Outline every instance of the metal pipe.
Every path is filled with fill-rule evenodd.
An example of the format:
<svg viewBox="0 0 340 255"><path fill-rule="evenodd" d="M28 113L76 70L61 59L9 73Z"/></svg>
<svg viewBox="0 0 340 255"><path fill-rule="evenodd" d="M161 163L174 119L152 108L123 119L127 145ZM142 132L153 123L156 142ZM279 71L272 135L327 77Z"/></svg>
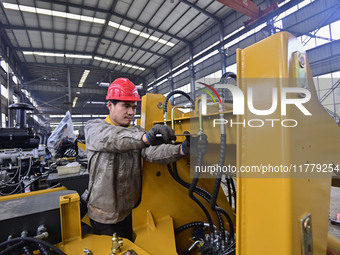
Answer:
<svg viewBox="0 0 340 255"><path fill-rule="evenodd" d="M72 105L71 99L72 101L71 94L71 82L70 73L70 69L68 66L67 73L68 91L68 96L69 110L71 113Z"/></svg>

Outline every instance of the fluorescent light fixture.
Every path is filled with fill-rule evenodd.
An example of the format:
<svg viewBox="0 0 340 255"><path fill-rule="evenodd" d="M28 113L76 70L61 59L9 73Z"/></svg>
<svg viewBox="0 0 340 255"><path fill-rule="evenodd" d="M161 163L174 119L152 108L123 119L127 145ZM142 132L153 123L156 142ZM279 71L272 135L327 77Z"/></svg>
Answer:
<svg viewBox="0 0 340 255"><path fill-rule="evenodd" d="M77 102L78 98L79 97L75 97L73 101L73 103L72 107L74 108Z"/></svg>
<svg viewBox="0 0 340 255"><path fill-rule="evenodd" d="M92 59L92 56L90 55L85 55L71 54L65 54L65 57L72 58L77 58L88 59Z"/></svg>
<svg viewBox="0 0 340 255"><path fill-rule="evenodd" d="M145 69L145 68L133 65L127 64L128 63L119 62L112 60L99 57L96 57L95 55L94 59L100 61L107 62L113 64L124 66L131 68L132 68L144 71Z"/></svg>
<svg viewBox="0 0 340 255"><path fill-rule="evenodd" d="M101 82L100 84L99 82L99 86L102 87L109 87L110 83Z"/></svg>
<svg viewBox="0 0 340 255"><path fill-rule="evenodd" d="M90 72L90 70L84 70L83 74L78 85L78 87L83 87L83 85L87 77Z"/></svg>
<svg viewBox="0 0 340 255"><path fill-rule="evenodd" d="M92 56L90 55L85 55L69 54L57 53L49 52L45 52L27 51L23 51L23 54L26 55L35 55L39 56L56 57L60 57L75 58L88 59L92 59Z"/></svg>
<svg viewBox="0 0 340 255"><path fill-rule="evenodd" d="M169 41L167 41L165 40L141 31L122 25L112 21L109 21L108 25L110 26L126 32L142 37L162 44L171 47L175 46L175 44Z"/></svg>
<svg viewBox="0 0 340 255"><path fill-rule="evenodd" d="M79 90L78 92L77 90L76 94L80 94Z"/></svg>
<svg viewBox="0 0 340 255"><path fill-rule="evenodd" d="M59 11L49 10L50 9L37 8L30 6L13 4L4 2L3 4L4 8L12 10L33 13L50 16L76 20L90 22L92 23L105 24L105 19L96 18L88 16Z"/></svg>
<svg viewBox="0 0 340 255"><path fill-rule="evenodd" d="M92 56L90 55L85 55L69 54L55 53L49 52L45 52L27 51L23 51L23 54L26 55L35 55L39 56L56 57L76 58L87 59L92 59ZM118 62L116 61L95 56L94 59L96 60L105 62L126 67L144 71L146 69L145 68L134 65L128 64L129 63Z"/></svg>
<svg viewBox="0 0 340 255"><path fill-rule="evenodd" d="M48 118L64 118L65 116L65 115L52 114L48 116L50 117Z"/></svg>
<svg viewBox="0 0 340 255"><path fill-rule="evenodd" d="M105 105L106 103L107 102L97 101L87 101L86 104L92 104L101 105Z"/></svg>
<svg viewBox="0 0 340 255"><path fill-rule="evenodd" d="M60 54L47 52L39 52L27 51L23 51L23 54L26 55L35 55L42 56L57 57L62 57L66 56L64 54Z"/></svg>

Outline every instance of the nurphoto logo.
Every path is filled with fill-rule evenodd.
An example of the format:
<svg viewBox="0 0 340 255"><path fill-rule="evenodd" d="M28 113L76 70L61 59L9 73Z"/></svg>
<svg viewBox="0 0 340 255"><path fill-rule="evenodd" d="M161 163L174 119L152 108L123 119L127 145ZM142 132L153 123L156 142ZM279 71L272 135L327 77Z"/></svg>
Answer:
<svg viewBox="0 0 340 255"><path fill-rule="evenodd" d="M210 85L204 83L200 83L199 87L209 95L217 105L216 100L209 90L211 90L216 95L221 107L223 104L221 98L215 89L228 89L231 92L233 101L233 115L245 115L245 100L249 111L253 114L259 116L265 116L273 114L278 108L278 102L280 98L280 106L281 116L287 116L287 105L295 105L304 115L308 116L312 115L303 104L307 103L311 99L311 95L310 91L304 88L292 87L282 87L279 94L277 88L272 88L272 104L269 109L261 110L254 108L253 87L248 87L246 101L242 90L236 86L225 84L215 84L215 88ZM223 118L213 119L213 128L217 125L223 125L229 123L231 126L238 125L253 127L261 127L269 123L273 128L276 123L280 123L282 127L294 127L298 125L297 120L293 119L253 119L247 120L243 119L241 122L236 122L232 120L228 120ZM201 99L202 103L202 115L207 114L207 99L206 94L203 94ZM292 94L298 94L299 98L288 98Z"/></svg>

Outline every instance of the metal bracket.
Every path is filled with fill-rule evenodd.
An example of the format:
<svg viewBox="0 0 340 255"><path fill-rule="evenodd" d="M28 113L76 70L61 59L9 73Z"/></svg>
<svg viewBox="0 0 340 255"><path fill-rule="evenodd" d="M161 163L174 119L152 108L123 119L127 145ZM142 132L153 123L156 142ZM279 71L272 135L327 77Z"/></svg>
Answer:
<svg viewBox="0 0 340 255"><path fill-rule="evenodd" d="M308 214L300 220L301 224L301 230L302 250L302 255L312 255L313 253L313 246L312 227L312 222L311 215L310 213Z"/></svg>

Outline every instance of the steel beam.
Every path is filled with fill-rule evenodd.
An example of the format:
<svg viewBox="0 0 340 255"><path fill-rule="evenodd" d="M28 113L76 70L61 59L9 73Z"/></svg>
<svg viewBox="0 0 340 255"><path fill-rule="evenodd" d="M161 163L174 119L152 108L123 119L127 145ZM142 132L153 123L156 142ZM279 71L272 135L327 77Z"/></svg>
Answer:
<svg viewBox="0 0 340 255"><path fill-rule="evenodd" d="M68 89L67 87L55 86L39 85L35 84L31 84L27 85L24 85L23 88L29 91L45 92L56 93L62 93L66 94L68 93ZM95 88L91 88L81 87L83 88L77 87L71 87L71 93L74 93L79 92L82 94L90 94L105 95L107 91L107 88L100 88L102 87Z"/></svg>

